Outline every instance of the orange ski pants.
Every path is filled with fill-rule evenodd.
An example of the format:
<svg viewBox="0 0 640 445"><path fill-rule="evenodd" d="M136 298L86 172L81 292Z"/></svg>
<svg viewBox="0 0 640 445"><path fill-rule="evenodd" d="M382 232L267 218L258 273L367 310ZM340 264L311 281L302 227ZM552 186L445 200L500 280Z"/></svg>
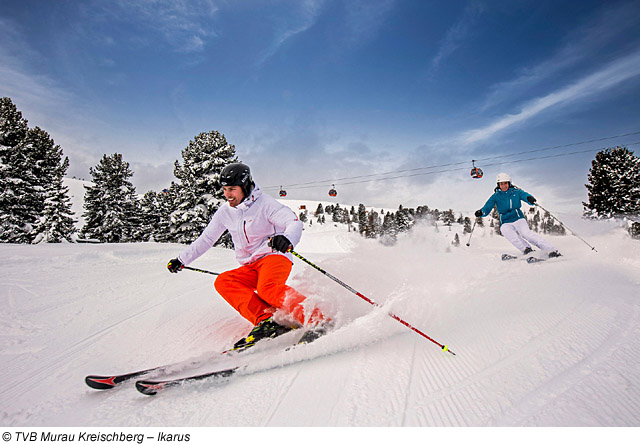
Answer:
<svg viewBox="0 0 640 445"><path fill-rule="evenodd" d="M218 293L247 320L254 325L272 316L276 309L282 309L302 325L306 324L303 303L307 298L291 287L285 284L292 269L292 263L288 258L282 255L272 254L250 264L220 274L215 281L214 286ZM312 310L307 321L313 323L324 318L318 308Z"/></svg>

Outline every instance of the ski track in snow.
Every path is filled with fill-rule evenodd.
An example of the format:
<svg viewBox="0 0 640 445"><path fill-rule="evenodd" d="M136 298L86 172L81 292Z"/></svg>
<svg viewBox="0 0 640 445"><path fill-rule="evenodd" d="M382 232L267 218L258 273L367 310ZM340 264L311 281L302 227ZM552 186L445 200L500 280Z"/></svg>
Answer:
<svg viewBox="0 0 640 445"><path fill-rule="evenodd" d="M318 225L306 231L297 251L382 305L378 310L307 266L295 263L292 284L332 312L338 326L335 332L308 346L288 352L256 352L241 359L252 365L251 371L222 382L206 381L172 389L154 397L141 396L131 384L101 393L83 385L84 375L131 371L162 364L214 357L251 328L214 292L211 276L186 271L170 276L164 266L183 246L169 244L0 246L5 258L13 259L0 271L1 299L5 310L0 317L0 354L3 364L0 376L1 423L6 426L638 426L640 422L640 302L640 244L617 229L592 238L600 252L590 252L574 237L553 238L565 254L560 260L534 264L499 261L508 246L504 239L476 229L472 248L449 246L454 233L423 226L391 248L328 224L324 229ZM214 249L195 265L219 272L236 267L233 251ZM395 313L456 352L450 355L385 315L387 310ZM191 373L185 363L181 375Z"/></svg>

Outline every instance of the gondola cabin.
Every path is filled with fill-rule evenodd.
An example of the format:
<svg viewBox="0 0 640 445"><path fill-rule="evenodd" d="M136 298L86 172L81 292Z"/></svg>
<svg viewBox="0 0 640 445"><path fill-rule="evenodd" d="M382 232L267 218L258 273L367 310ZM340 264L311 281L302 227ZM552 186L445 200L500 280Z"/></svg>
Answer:
<svg viewBox="0 0 640 445"><path fill-rule="evenodd" d="M483 174L483 173L481 169L476 167L475 164L475 160L472 160L472 168L470 172L471 177L475 179L479 179L482 178Z"/></svg>
<svg viewBox="0 0 640 445"><path fill-rule="evenodd" d="M286 197L287 195L287 194L286 190L285 190L281 188L279 192L279 196L282 197Z"/></svg>
<svg viewBox="0 0 640 445"><path fill-rule="evenodd" d="M336 197L337 195L337 190L336 190L334 185L331 186L333 187L329 190L328 194L332 197Z"/></svg>
<svg viewBox="0 0 640 445"><path fill-rule="evenodd" d="M483 173L482 170L476 167L473 167L471 170L470 174L472 178L477 179L479 179L483 177Z"/></svg>

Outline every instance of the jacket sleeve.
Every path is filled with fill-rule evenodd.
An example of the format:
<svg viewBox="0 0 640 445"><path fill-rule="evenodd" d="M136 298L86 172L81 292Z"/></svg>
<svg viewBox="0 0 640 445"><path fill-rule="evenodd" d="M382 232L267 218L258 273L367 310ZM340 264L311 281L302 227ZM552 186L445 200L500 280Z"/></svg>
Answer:
<svg viewBox="0 0 640 445"><path fill-rule="evenodd" d="M183 251L183 252L177 256L181 263L185 265L189 264L209 250L217 241L227 228L222 223L221 212L216 211L211 220L200 236Z"/></svg>
<svg viewBox="0 0 640 445"><path fill-rule="evenodd" d="M279 204L278 207L274 208L268 218L272 225L273 224L276 229L276 234L283 234L292 243L294 247L299 243L302 235L303 225L295 213L288 207Z"/></svg>
<svg viewBox="0 0 640 445"><path fill-rule="evenodd" d="M520 188L519 193L520 200L525 202L528 204L527 198L530 196L533 197L532 195L528 193L521 189Z"/></svg>
<svg viewBox="0 0 640 445"><path fill-rule="evenodd" d="M483 217L488 215L494 207L495 205L495 192L493 195L492 194L481 209L483 213Z"/></svg>

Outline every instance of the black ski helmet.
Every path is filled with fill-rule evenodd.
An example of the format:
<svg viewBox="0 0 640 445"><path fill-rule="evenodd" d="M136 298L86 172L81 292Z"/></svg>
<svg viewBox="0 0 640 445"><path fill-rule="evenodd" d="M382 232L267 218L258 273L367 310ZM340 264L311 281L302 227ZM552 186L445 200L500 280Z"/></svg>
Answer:
<svg viewBox="0 0 640 445"><path fill-rule="evenodd" d="M250 169L247 165L237 162L239 163L232 163L226 166L221 172L220 181L222 186L240 186L245 196L248 197L251 193L255 185L252 179Z"/></svg>

